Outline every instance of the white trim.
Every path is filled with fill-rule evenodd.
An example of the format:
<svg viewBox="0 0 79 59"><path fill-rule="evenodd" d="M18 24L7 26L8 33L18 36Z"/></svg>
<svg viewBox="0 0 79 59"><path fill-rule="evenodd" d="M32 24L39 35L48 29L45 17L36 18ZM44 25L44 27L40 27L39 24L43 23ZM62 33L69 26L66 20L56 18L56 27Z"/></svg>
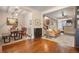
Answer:
<svg viewBox="0 0 79 59"><path fill-rule="evenodd" d="M13 41L9 43L2 44L2 46L4 46L16 43L22 41L27 40L25 39L21 39L19 40Z"/></svg>

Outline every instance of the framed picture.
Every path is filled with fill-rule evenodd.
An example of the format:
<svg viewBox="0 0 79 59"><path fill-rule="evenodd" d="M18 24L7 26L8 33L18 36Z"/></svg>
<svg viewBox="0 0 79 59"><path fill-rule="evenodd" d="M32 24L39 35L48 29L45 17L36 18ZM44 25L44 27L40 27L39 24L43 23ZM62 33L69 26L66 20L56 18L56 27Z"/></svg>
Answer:
<svg viewBox="0 0 79 59"><path fill-rule="evenodd" d="M40 26L41 24L41 20L37 19L35 19L35 26Z"/></svg>
<svg viewBox="0 0 79 59"><path fill-rule="evenodd" d="M7 25L18 25L18 20L15 18L7 18Z"/></svg>

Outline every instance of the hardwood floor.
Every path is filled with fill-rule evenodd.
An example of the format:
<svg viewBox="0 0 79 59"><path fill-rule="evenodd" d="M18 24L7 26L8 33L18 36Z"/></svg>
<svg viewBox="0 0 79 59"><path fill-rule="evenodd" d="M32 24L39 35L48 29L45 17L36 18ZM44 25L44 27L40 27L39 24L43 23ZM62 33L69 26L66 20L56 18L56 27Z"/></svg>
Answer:
<svg viewBox="0 0 79 59"><path fill-rule="evenodd" d="M71 53L78 52L75 48L71 47L62 47L60 46L55 42L43 39L39 39L31 40L27 39L29 40L26 40L13 44L1 47L3 48L3 52L6 53L67 53L65 52Z"/></svg>

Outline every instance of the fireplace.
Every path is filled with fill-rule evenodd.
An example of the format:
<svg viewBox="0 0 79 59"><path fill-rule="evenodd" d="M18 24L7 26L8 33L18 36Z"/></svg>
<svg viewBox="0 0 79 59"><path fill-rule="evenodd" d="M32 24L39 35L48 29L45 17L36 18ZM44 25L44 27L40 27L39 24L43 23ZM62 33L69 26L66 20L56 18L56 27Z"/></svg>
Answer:
<svg viewBox="0 0 79 59"><path fill-rule="evenodd" d="M42 28L34 28L34 38L41 38L42 36Z"/></svg>

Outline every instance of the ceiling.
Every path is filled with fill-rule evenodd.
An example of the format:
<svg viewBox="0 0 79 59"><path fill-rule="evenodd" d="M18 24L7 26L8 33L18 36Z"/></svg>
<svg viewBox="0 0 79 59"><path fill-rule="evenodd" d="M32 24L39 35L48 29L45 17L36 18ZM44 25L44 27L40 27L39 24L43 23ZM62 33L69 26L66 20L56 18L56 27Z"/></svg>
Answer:
<svg viewBox="0 0 79 59"><path fill-rule="evenodd" d="M44 15L46 15L52 18L61 18L62 16L62 10L63 10L64 14L66 15L73 16L74 14L73 15L74 7L69 8L71 7L64 9L56 11L55 12L51 12ZM0 6L0 12L8 12L12 14L13 13L15 13L13 12L20 14L18 13L22 14L26 14L27 13L28 15L28 12L27 12L22 8L19 6L15 7L17 6L11 6L13 7L9 6ZM52 8L57 7L55 6L25 6L24 8L30 7L29 8L37 10L41 12L45 11Z"/></svg>
<svg viewBox="0 0 79 59"><path fill-rule="evenodd" d="M23 7L25 8L29 7L29 8L37 10L40 12L42 12L55 7L56 6L26 6L28 7ZM16 8L21 10L20 6L16 6L18 7L14 6L10 7L12 6L0 6L0 11L4 11L9 12L7 11L12 12L16 9Z"/></svg>
<svg viewBox="0 0 79 59"><path fill-rule="evenodd" d="M0 12L1 12L4 11L2 12L7 12L8 8L8 6L0 6Z"/></svg>
<svg viewBox="0 0 79 59"><path fill-rule="evenodd" d="M73 17L74 13L74 9L75 10L73 6L71 7L70 7L63 9L53 12L45 14L47 16L51 18L62 18L62 10L64 14L64 16L68 16Z"/></svg>
<svg viewBox="0 0 79 59"><path fill-rule="evenodd" d="M54 7L56 6L29 6L29 8L35 9L41 12L45 11Z"/></svg>

